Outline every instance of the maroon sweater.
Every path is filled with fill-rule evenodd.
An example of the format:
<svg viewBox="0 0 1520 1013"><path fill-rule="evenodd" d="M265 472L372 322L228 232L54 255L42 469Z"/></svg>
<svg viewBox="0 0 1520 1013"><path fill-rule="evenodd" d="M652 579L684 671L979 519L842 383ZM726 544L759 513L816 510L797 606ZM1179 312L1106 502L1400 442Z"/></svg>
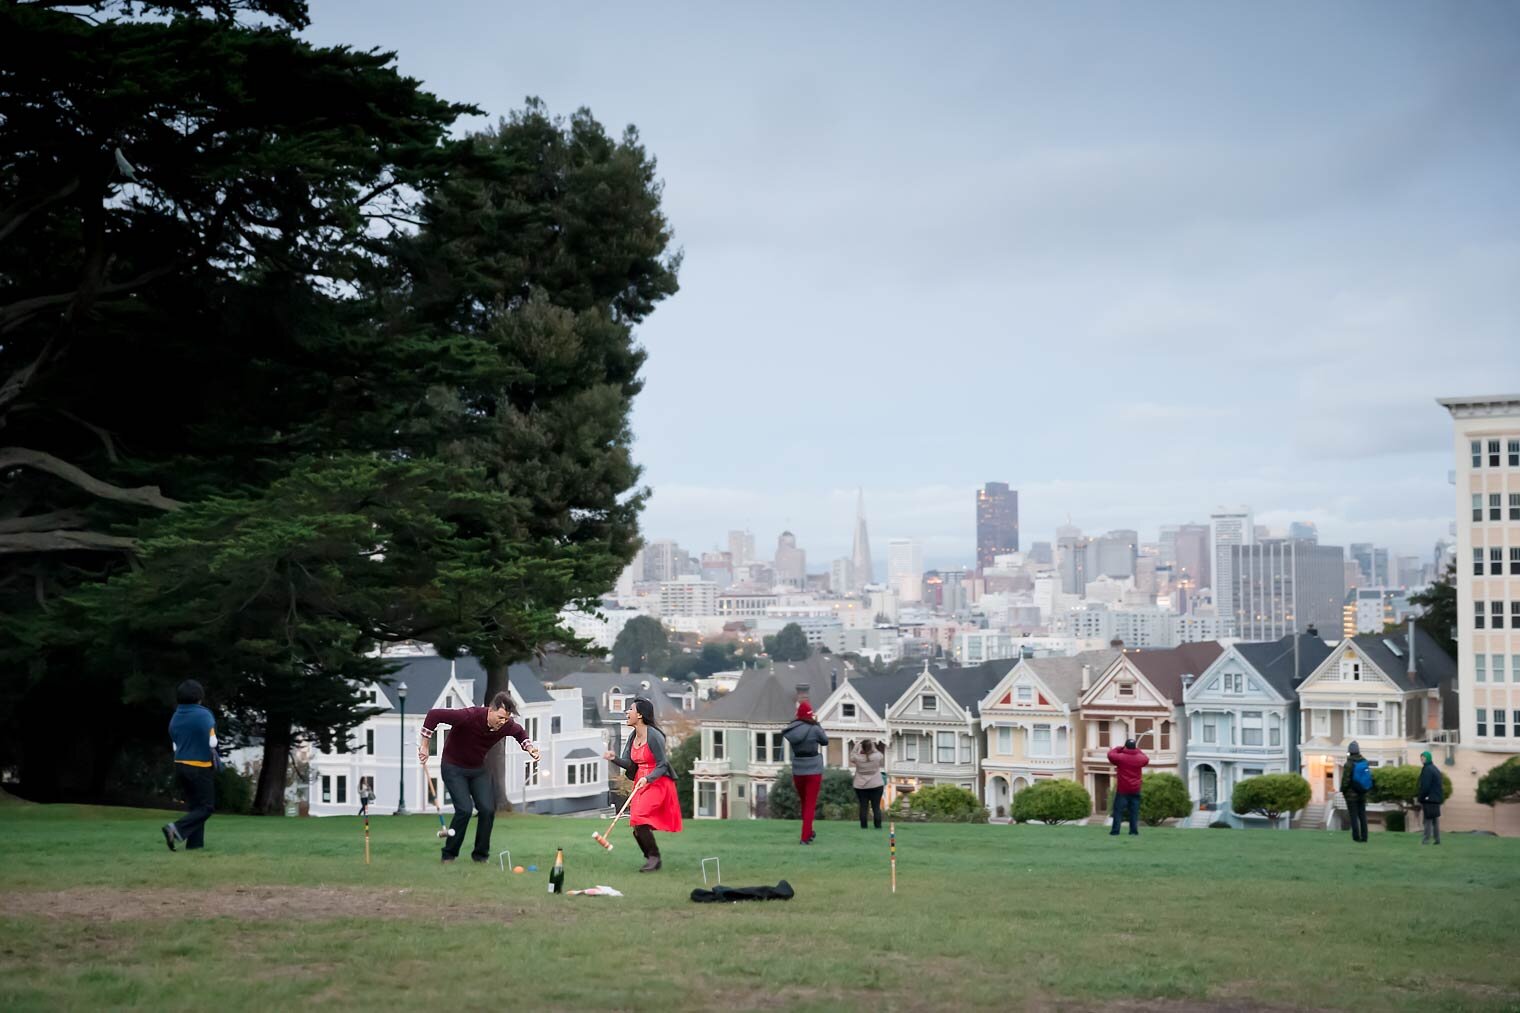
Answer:
<svg viewBox="0 0 1520 1013"><path fill-rule="evenodd" d="M431 739L435 727L441 723L452 727L443 751L443 762L466 768L479 768L484 766L486 754L497 743L509 735L516 739L522 749L527 752L533 748L525 729L514 719L510 719L494 732L487 725L488 708L483 706L462 708L434 708L427 712L421 732L423 739Z"/></svg>

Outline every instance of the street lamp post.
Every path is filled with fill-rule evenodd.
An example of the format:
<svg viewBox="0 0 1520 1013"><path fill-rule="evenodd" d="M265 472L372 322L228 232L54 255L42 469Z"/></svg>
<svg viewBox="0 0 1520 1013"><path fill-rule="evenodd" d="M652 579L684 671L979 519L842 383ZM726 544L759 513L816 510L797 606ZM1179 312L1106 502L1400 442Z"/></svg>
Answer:
<svg viewBox="0 0 1520 1013"><path fill-rule="evenodd" d="M408 815L405 805L405 771L406 767L405 744L405 705L407 693L406 683L402 682L397 685L397 692L399 700L400 730L398 736L399 754L398 774L399 782L398 807L394 815Z"/></svg>

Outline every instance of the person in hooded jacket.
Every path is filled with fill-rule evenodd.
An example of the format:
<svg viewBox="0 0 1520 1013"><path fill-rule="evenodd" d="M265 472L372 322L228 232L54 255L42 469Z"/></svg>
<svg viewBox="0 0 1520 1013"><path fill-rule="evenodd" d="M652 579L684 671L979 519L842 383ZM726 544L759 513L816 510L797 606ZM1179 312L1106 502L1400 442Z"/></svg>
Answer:
<svg viewBox="0 0 1520 1013"><path fill-rule="evenodd" d="M885 744L864 738L850 753L849 762L854 769L853 786L858 800L860 826L863 830L868 828L867 820L868 808L873 816L875 830L882 827L881 804L884 788Z"/></svg>
<svg viewBox="0 0 1520 1013"><path fill-rule="evenodd" d="M1347 807L1353 842L1367 843L1368 827L1366 812L1367 790L1356 781L1357 764L1367 762L1361 753L1358 741L1352 741L1349 745L1347 759L1342 769L1341 778L1342 791Z"/></svg>
<svg viewBox="0 0 1520 1013"><path fill-rule="evenodd" d="M1418 782L1417 799L1422 807L1423 824L1422 845L1431 844L1440 845L1439 819L1444 798L1444 789L1439 770L1434 763L1431 752L1426 751L1421 754L1423 762Z"/></svg>
<svg viewBox="0 0 1520 1013"><path fill-rule="evenodd" d="M781 733L791 746L793 758L793 781L801 806L802 825L801 844L810 845L816 836L813 830L814 813L825 767L823 750L829 742L828 736L816 720L813 709L807 699L798 702L795 719Z"/></svg>

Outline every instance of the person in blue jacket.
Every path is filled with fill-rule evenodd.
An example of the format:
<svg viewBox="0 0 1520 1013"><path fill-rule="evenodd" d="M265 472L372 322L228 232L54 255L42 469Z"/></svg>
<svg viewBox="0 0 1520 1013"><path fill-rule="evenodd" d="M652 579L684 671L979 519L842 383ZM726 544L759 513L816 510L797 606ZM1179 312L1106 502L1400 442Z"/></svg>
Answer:
<svg viewBox="0 0 1520 1013"><path fill-rule="evenodd" d="M213 813L215 804L215 774L220 765L214 716L202 703L204 692L200 684L193 679L182 682L177 689L178 706L169 724L177 780L188 809L185 816L162 827L162 833L169 850L176 851L176 842L184 842L187 851L204 848L204 825Z"/></svg>

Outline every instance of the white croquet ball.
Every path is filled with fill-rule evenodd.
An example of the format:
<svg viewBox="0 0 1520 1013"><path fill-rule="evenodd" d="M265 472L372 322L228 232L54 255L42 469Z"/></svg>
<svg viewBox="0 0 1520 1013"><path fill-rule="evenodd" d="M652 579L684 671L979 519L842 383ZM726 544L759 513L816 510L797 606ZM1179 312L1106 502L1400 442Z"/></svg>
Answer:
<svg viewBox="0 0 1520 1013"><path fill-rule="evenodd" d="M451 837L455 836L456 832L453 828L447 828L447 836Z"/></svg>

